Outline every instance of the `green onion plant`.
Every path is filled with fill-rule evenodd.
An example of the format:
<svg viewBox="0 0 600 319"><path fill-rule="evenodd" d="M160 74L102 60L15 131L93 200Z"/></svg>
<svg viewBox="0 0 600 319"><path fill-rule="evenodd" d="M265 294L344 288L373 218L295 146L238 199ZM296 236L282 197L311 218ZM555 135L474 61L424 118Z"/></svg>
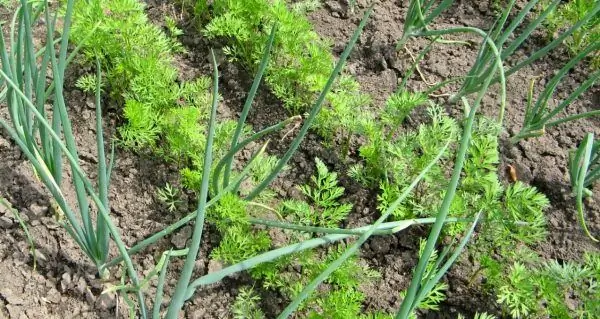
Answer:
<svg viewBox="0 0 600 319"><path fill-rule="evenodd" d="M108 187L112 162L108 163L105 156L101 117L100 94L101 72L97 67L96 108L98 166L97 189L88 178L81 167L63 90L65 69L72 55L68 57L69 36L74 0L67 1L66 9L62 18L62 36L58 41L54 39L59 12L51 16L47 0L34 4L23 0L14 14L13 22L10 29L8 47L4 35L0 40L0 59L2 63L0 74L6 86L5 102L9 112L9 122L0 118L0 124L17 144L32 165L37 175L53 196L53 205L60 215L64 215L67 221L59 221L82 250L96 266L101 277L109 276L107 269L103 267L108 257L110 235L121 254L133 286L139 285L137 272L129 256L116 227L109 217ZM32 29L43 12L46 23L46 43L38 66ZM68 163L72 182L77 198L77 208L73 209L67 201L63 192L63 174L67 168L62 166L66 157ZM145 305L141 291L136 291L141 311L145 314ZM97 213L95 219L90 207L93 203ZM51 105L51 112L46 111L46 103ZM47 83L48 74L52 79L51 83ZM59 46L56 52L55 43Z"/></svg>
<svg viewBox="0 0 600 319"><path fill-rule="evenodd" d="M500 83L503 99L499 114L499 122L502 123L505 109L505 91L504 78L509 76L538 60L560 45L564 40L594 18L600 11L600 3L596 3L593 9L588 12L581 20L560 34L552 41L545 46L529 54L527 58L509 67L495 76L491 71L496 66L498 57L493 47L483 46L472 68L467 75L459 91L450 97L449 103L457 102L463 96L480 91L486 77L493 77L491 84ZM560 1L554 0L534 19L526 25L522 25L530 12L539 1L535 0L529 1L516 15L507 26L508 16L517 1L512 0L505 9L493 28L489 31L489 35L496 48L501 50L500 59L502 64L513 55L520 46L533 35L534 31L539 28ZM519 35L514 34L518 27L523 29ZM594 51L585 50L584 56ZM509 41L513 36L515 40Z"/></svg>
<svg viewBox="0 0 600 319"><path fill-rule="evenodd" d="M440 1L430 0L411 0L405 19L402 38L397 43L397 49L403 48L409 38L420 35L420 33L428 31L427 26L445 10L453 4L454 0L444 0Z"/></svg>
<svg viewBox="0 0 600 319"><path fill-rule="evenodd" d="M596 242L600 241L591 234L586 224L585 220L583 198L591 195L589 188L600 176L600 141L594 141L594 133L588 133L578 148L570 154L569 169L571 184L576 201L576 206L581 226L589 238Z"/></svg>
<svg viewBox="0 0 600 319"><path fill-rule="evenodd" d="M522 128L516 135L511 138L511 143L516 143L523 139L540 136L545 133L546 128L572 121L593 116L600 115L600 110L589 111L579 114L571 115L557 119L558 115L569 105L578 98L600 79L600 70L596 70L576 89L565 99L557 105L551 108L547 105L560 82L569 72L575 65L591 53L600 50L600 42L596 42L589 45L562 67L552 78L537 99L534 105L533 100L534 80L532 80L529 90L526 111Z"/></svg>
<svg viewBox="0 0 600 319"><path fill-rule="evenodd" d="M431 20L423 18L422 12L424 8L430 9L432 1L420 6L421 9L413 9L416 13L409 12L405 26L405 33L399 42L399 46L405 42L407 37L415 36L438 37L445 35L457 33L474 33L483 37L484 41L481 45L476 60L471 69L465 77L460 90L450 97L449 102L456 103L464 96L481 91L483 84L488 77L492 78L491 84L500 83L501 97L501 105L499 113L499 123L503 120L505 109L505 78L538 60L557 47L566 39L588 22L593 20L600 11L600 3L598 2L576 23L560 34L552 41L545 46L529 54L527 58L505 69L503 65L546 19L553 11L560 1L556 0L547 5L537 17L527 24L523 25L528 15L540 0L529 1L512 19L508 19L517 0L511 0L502 13L492 28L487 32L471 27L461 27L438 30L428 30L422 24ZM579 61L585 56L598 50L598 42L593 42L575 58ZM430 15L438 14L447 7L444 0ZM411 8L421 5L419 0L411 1ZM517 29L523 29L519 35L514 34ZM444 83L454 81L451 79Z"/></svg>

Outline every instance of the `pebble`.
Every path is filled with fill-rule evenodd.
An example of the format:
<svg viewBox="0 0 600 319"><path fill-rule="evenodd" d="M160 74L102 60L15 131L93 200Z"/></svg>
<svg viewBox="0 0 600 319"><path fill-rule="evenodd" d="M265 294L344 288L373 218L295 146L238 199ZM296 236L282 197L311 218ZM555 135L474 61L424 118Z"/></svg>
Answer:
<svg viewBox="0 0 600 319"><path fill-rule="evenodd" d="M79 277L77 284L77 289L76 287L77 292L78 292L83 295L84 294L87 292L86 289L89 290L87 287L87 284L84 278L83 277Z"/></svg>
<svg viewBox="0 0 600 319"><path fill-rule="evenodd" d="M23 301L19 296L14 294L14 293L10 288L6 287L0 290L0 294L6 301L12 305L22 305Z"/></svg>
<svg viewBox="0 0 600 319"><path fill-rule="evenodd" d="M47 256L38 249L35 250L35 255L37 263L41 265L42 265L46 264L48 260Z"/></svg>
<svg viewBox="0 0 600 319"><path fill-rule="evenodd" d="M85 291L85 297L88 304L94 304L95 302L95 297L89 288L86 288Z"/></svg>
<svg viewBox="0 0 600 319"><path fill-rule="evenodd" d="M5 229L11 228L12 227L14 223L12 219L6 216L1 216L0 219L0 228Z"/></svg>
<svg viewBox="0 0 600 319"><path fill-rule="evenodd" d="M218 261L214 260L210 260L208 266L208 273L211 273L216 272L222 269L223 267L222 263Z"/></svg>
<svg viewBox="0 0 600 319"><path fill-rule="evenodd" d="M329 9L332 13L332 17L333 15L333 13L337 13L337 17L339 17L340 13L344 12L343 11L343 9L339 1L328 1L325 3L325 7Z"/></svg>
<svg viewBox="0 0 600 319"><path fill-rule="evenodd" d="M61 297L59 292L55 288L51 288L48 292L46 298L49 302L57 304L60 302Z"/></svg>
<svg viewBox="0 0 600 319"><path fill-rule="evenodd" d="M5 306L9 313L9 318L27 318L23 310L24 310L23 307L14 306L13 304L8 304L10 305Z"/></svg>
<svg viewBox="0 0 600 319"><path fill-rule="evenodd" d="M62 292L66 292L72 285L72 278L70 273L64 273L61 277L60 287Z"/></svg>
<svg viewBox="0 0 600 319"><path fill-rule="evenodd" d="M191 237L192 233L192 227L190 226L184 226L178 233L172 237L171 242L177 249L181 249L185 248L187 240Z"/></svg>
<svg viewBox="0 0 600 319"><path fill-rule="evenodd" d="M48 208L47 206L43 206L36 203L33 203L33 204L29 206L29 210L33 215L37 217L45 215L46 211L47 213Z"/></svg>
<svg viewBox="0 0 600 319"><path fill-rule="evenodd" d="M116 306L116 299L114 294L104 293L99 296L96 301L96 307L100 309L110 309Z"/></svg>

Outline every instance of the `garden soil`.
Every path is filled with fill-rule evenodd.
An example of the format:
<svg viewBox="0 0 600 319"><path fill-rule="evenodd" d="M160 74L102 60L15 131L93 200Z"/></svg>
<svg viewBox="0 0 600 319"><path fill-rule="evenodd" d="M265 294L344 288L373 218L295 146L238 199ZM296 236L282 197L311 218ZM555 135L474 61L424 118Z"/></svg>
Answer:
<svg viewBox="0 0 600 319"><path fill-rule="evenodd" d="M94 268L56 221L49 206L50 196L32 173L31 167L4 130L0 132L0 195L11 203L27 225L34 242L37 264L35 270L27 239L11 211L0 206L0 318L98 318L127 317L127 307L122 298L100 292L119 283L120 269L115 269L107 282L94 277ZM499 173L505 184L511 182L506 173L508 165L516 166L519 180L535 186L550 198L551 207L547 210L549 237L536 249L542 256L562 260L579 260L585 251L598 251L599 247L586 238L578 223L570 190L567 169L568 151L576 146L587 132L600 133L597 119L584 120L550 129L545 136L511 145L507 139L519 130L523 118L527 89L532 78L536 77L536 92L540 92L543 85L564 62L567 54L558 50L547 58L511 76L507 83L507 110L501 142L501 162ZM126 244L131 245L164 227L195 208L193 196L184 193L188 205L171 214L156 199L156 190L167 182L177 184L177 169L142 152L135 154L117 147L109 197L112 214ZM374 113L396 89L411 61L427 43L421 40L408 41L407 49L395 50L395 44L401 34L408 1L380 1L347 64L347 71L357 77L363 90L374 97ZM427 234L427 227L416 227L392 236L371 238L360 251L361 259L382 274L382 278L364 288L367 294L364 310L394 311L400 304L398 292L408 286L417 257L418 237ZM500 314L494 303L494 298L478 285L482 277L469 284L478 265L464 257L445 277L450 287L441 312L424 314L423 318L456 318L460 312L470 319L476 310ZM182 41L188 52L176 58L181 80L189 80L201 75L209 75L208 48L220 44L207 42L197 31L192 20L178 8L150 0L147 11L153 22L162 25L164 15L177 16L185 32ZM422 76L415 75L408 81L410 89L423 90L432 84L467 72L476 53L476 47L464 45L439 45L420 62ZM272 184L280 196L298 197L295 185L305 183L313 172L314 157L320 157L335 171L344 172L348 164L322 145L319 136L309 135L290 163L290 169ZM345 5L346 1L325 1L323 8L309 15L319 34L331 41L336 55L340 54L358 23L367 4L359 0L354 13ZM93 99L69 84L66 88L75 134L84 168L92 179L96 178L95 117ZM243 273L198 291L185 308L187 318L231 318L229 309L239 288L253 283ZM240 111L253 75L239 65L223 61L220 65L223 101L219 108L219 117L234 118ZM487 1L459 1L436 22L433 29L468 25L486 29L492 24L496 13ZM347 196L345 200L355 205L346 226L363 225L377 219L376 190L364 190L347 177L341 177ZM278 101L263 88L248 119L255 129L261 129L289 116ZM159 259L161 252L171 247L184 248L192 227L186 226L174 235L133 258L142 276L147 275ZM210 250L220 241L217 231L207 224L204 233L203 243L196 267L196 276L220 269L222 265L209 259ZM115 135L121 119L117 102L104 100L104 121L106 140ZM566 110L570 114L591 110L600 106L600 89L596 86ZM570 73L554 97L559 100L566 97L587 76L582 66ZM600 196L596 195L586 203L588 225L593 233L600 234ZM286 304L287 300L278 294L263 295L263 307L269 317L274 317ZM499 94L492 92L483 100L482 113L488 116L497 116ZM515 59L521 59L544 43L540 34L523 46ZM281 135L274 138L269 151L280 155L291 138ZM73 83L80 75L94 70L75 67L67 75L68 83ZM177 279L173 271L168 280L166 294L170 292ZM441 92L437 102L443 104L445 94L457 89L451 86ZM417 126L422 116L413 113L408 125ZM354 141L349 162L356 161L356 149L360 141ZM449 113L458 116L463 112L454 106L446 106ZM154 294L155 281L146 288L148 297ZM183 262L174 260L170 267L178 270ZM9 12L2 8L0 19L7 20ZM74 191L66 190L70 200L75 203ZM7 117L4 105L0 109L0 116ZM242 154L242 160L250 154L249 150ZM478 38L466 38L477 44Z"/></svg>

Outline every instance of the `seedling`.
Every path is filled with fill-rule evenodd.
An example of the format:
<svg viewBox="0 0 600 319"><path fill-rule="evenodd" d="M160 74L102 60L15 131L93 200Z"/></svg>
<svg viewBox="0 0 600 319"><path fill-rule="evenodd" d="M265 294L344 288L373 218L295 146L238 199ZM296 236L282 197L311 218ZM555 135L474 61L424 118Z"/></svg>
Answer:
<svg viewBox="0 0 600 319"><path fill-rule="evenodd" d="M260 298L254 291L252 287L245 287L241 288L232 307L232 312L235 319L262 319L266 317L258 305Z"/></svg>
<svg viewBox="0 0 600 319"><path fill-rule="evenodd" d="M173 187L169 183L165 183L167 184L162 188L157 189L157 195L160 202L166 205L167 209L172 213L177 210L177 206L183 202L180 200L179 191Z"/></svg>
<svg viewBox="0 0 600 319"><path fill-rule="evenodd" d="M97 86L96 82L98 78L94 75L88 74L82 76L76 81L75 86L80 89L84 92L87 93L91 93L95 92ZM100 86L102 90L102 83Z"/></svg>
<svg viewBox="0 0 600 319"><path fill-rule="evenodd" d="M338 186L337 173L329 171L324 163L320 159L316 158L315 160L317 168L317 175L311 177L312 185L303 185L299 188L304 193L319 210L315 212L310 205L300 202L287 202L286 207L298 215L300 223L305 225L329 227L333 228L338 226L340 222L344 220L352 208L352 204L340 204L338 201L343 194L345 188Z"/></svg>

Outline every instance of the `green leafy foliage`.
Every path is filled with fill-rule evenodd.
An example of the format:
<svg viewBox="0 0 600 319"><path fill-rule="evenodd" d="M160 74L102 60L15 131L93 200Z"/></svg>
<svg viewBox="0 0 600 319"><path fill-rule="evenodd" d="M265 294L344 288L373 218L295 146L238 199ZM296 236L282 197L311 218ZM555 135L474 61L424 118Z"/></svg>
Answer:
<svg viewBox="0 0 600 319"><path fill-rule="evenodd" d="M380 210L385 210L435 156L441 147L449 140L454 140L457 136L458 126L454 120L443 113L441 107L433 106L427 109L432 123L421 124L416 132L399 132L398 128L412 109L428 101L421 94L401 93L396 93L388 101L380 121L372 121L364 130L368 142L359 149L360 156L365 161L351 168L349 174L354 178L367 184L378 183L381 190L378 199ZM393 213L394 217L400 219L428 216L437 209L430 205L441 201L440 193L447 183L444 170L442 166L433 167L415 192L400 206ZM442 160L448 159L449 152L443 155Z"/></svg>
<svg viewBox="0 0 600 319"><path fill-rule="evenodd" d="M150 145L157 140L160 129L156 122L159 118L158 113L175 103L178 98L175 81L177 74L176 69L172 66L171 43L158 27L149 22L144 12L144 7L140 2L133 0L125 0L109 1L95 0L87 2L78 1L75 5L72 32L72 39L75 43L83 45L83 56L86 61L93 61L98 57L107 73L107 80L113 97L125 100L124 116L129 121L120 131L124 145L135 147ZM140 120L141 116L148 116L148 119Z"/></svg>
<svg viewBox="0 0 600 319"><path fill-rule="evenodd" d="M241 288L232 307L233 319L261 319L266 318L264 314L260 308L258 304L260 300L260 296L257 295L251 287L245 287Z"/></svg>
<svg viewBox="0 0 600 319"><path fill-rule="evenodd" d="M526 185L520 182L516 182L508 187L505 192L504 203L506 211L510 216L505 220L513 221L512 225L506 224L510 230L511 236L518 240L527 244L535 243L544 239L546 235L545 226L546 222L543 210L549 206L549 202L545 195L540 193L534 188ZM525 223L526 227L520 227L516 222L518 221L521 223Z"/></svg>
<svg viewBox="0 0 600 319"><path fill-rule="evenodd" d="M165 16L165 26L167 30L170 37L169 39L171 43L171 47L173 52L178 52L178 53L186 51L182 44L178 41L178 37L182 36L185 33L179 28L175 19L169 16Z"/></svg>
<svg viewBox="0 0 600 319"><path fill-rule="evenodd" d="M301 310L305 311L308 318L359 318L365 296L361 289L361 285L378 277L379 274L360 262L355 255L342 264L324 283L324 290L316 292L302 304ZM286 200L281 203L279 214L289 222L309 226L338 227L340 222L344 220L351 209L352 205L339 203L345 189L339 186L337 172L331 172L323 162L317 158L316 163L317 170L310 183L299 187L309 201ZM309 283L311 279L321 273L345 251L345 245L341 244L329 247L323 251L305 251L281 258L273 262L259 265L249 272L254 278L262 281L263 288L277 290L287 297L294 298ZM275 236L278 240L278 245L284 245L310 237L308 233L301 233L282 230L280 234ZM215 211L220 219L229 214L228 220L244 220L233 212L242 210L231 205ZM221 225L216 226L227 231L232 229L231 224ZM261 179L262 168L256 170L256 178ZM238 230L233 230L247 237L248 233L242 233Z"/></svg>
<svg viewBox="0 0 600 319"><path fill-rule="evenodd" d="M271 240L267 232L254 229L248 220L247 203L237 196L229 193L223 196L215 207L209 211L208 220L213 222L217 227L222 236L219 246L212 251L211 255L213 258L224 262L228 264L233 264L251 257L270 248L271 244Z"/></svg>
<svg viewBox="0 0 600 319"><path fill-rule="evenodd" d="M372 103L370 96L360 92L360 87L358 82L353 78L347 75L343 75L339 78L337 86L328 94L329 107L319 115L318 120L315 124L315 128L320 135L326 138L328 143L332 143L336 133L341 137L343 149L341 154L346 155L348 151L350 139L352 135L360 131L370 119L370 112L362 112L360 110L366 110ZM357 116L357 112L361 112L361 116Z"/></svg>
<svg viewBox="0 0 600 319"><path fill-rule="evenodd" d="M87 74L82 76L76 81L75 86L83 91L83 92L88 93L94 93L96 89L97 81L97 77L91 74Z"/></svg>
<svg viewBox="0 0 600 319"><path fill-rule="evenodd" d="M284 214L291 213L295 216L291 218L305 225L312 226L337 227L340 222L344 220L352 208L352 204L340 204L338 201L344 192L344 188L338 185L338 175L334 172L330 172L326 165L320 159L316 158L317 174L311 177L311 185L303 185L299 188L305 196L309 198L314 207L304 201L288 200L283 202L284 210Z"/></svg>
<svg viewBox="0 0 600 319"><path fill-rule="evenodd" d="M99 59L107 73L107 84L113 97L124 103L123 113L126 123L118 129L120 142L125 146L139 151L149 149L167 160L179 163L183 186L198 191L202 174L203 156L211 96L210 92L211 84L209 77L201 77L193 81L176 83L177 71L172 62L173 39L168 37L156 26L149 22L144 12L144 6L136 0L124 0L110 1L94 0L89 2L77 2L74 9L73 41L82 45L84 62ZM234 121L222 121L217 124L213 153L217 159L224 154L236 125ZM167 18L165 22L172 37L177 37L182 33L173 19ZM82 89L89 88L93 83L85 77L78 82ZM251 131L247 126L243 133Z"/></svg>
<svg viewBox="0 0 600 319"><path fill-rule="evenodd" d="M408 113L417 106L428 101L418 94L402 93L393 95L388 101L380 121L372 121L362 129L369 141L359 149L359 154L364 160L364 168L360 166L352 170L353 176L359 180L375 182L382 181L405 186L433 158L448 139L456 137L457 125L454 120L443 113L441 107L434 106L427 109L432 122L428 124L421 124L417 132L397 132ZM437 172L431 172L430 177L441 171L438 168Z"/></svg>
<svg viewBox="0 0 600 319"><path fill-rule="evenodd" d="M600 307L600 290L598 285L600 278L600 255L596 254L586 253L581 263L569 261L560 263L554 260L543 262L537 259L527 263L516 261L505 269L506 274L490 277L490 284L497 288L498 302L513 318L596 318Z"/></svg>
<svg viewBox="0 0 600 319"><path fill-rule="evenodd" d="M324 86L334 66L334 58L331 52L331 45L317 34L308 19L300 13L317 6L314 0L295 5L296 10L289 10L284 0L269 1L265 0L218 0L213 2L210 8L199 1L196 7L196 14L201 17L209 17L209 21L204 27L204 33L209 39L220 38L228 41L224 51L230 59L241 61L253 71L258 67L264 44L267 40L272 25L277 23L277 32L274 44L274 56L265 73L266 82L277 97L284 102L286 108L295 114L304 112ZM332 140L335 132L341 131L346 144L349 133L355 133L357 129L357 108L362 109L370 104L370 99L358 90L359 84L348 75L340 79L338 84L328 96L329 105L323 108L316 121L316 125L320 133Z"/></svg>
<svg viewBox="0 0 600 319"><path fill-rule="evenodd" d="M160 202L164 204L171 213L177 210L177 206L183 202L180 199L179 191L168 183L164 187L157 190L157 196Z"/></svg>
<svg viewBox="0 0 600 319"><path fill-rule="evenodd" d="M413 313L410 314L409 319L417 319L416 310L426 311L431 310L435 311L439 310L439 303L445 300L446 296L443 292L449 288L448 284L442 282L438 282L427 294L420 302ZM426 280L431 276L438 271L436 263L438 259L438 252L434 251L427 263L426 270L423 279ZM425 248L426 240L421 239L419 245L419 255L421 257ZM406 294L406 290L403 290L400 294L400 298L404 299Z"/></svg>
<svg viewBox="0 0 600 319"><path fill-rule="evenodd" d="M546 18L545 23L547 30L547 34L550 39L554 38L555 34L574 25L589 13L597 4L597 0L569 0L562 3ZM600 16L596 15L597 16L586 23L586 24L574 32L572 36L568 37L564 42L571 53L575 55L581 51L589 44L595 42L600 41ZM591 56L593 68L598 68L600 65L600 53L596 52ZM547 0L543 2L542 8L548 6L551 2Z"/></svg>
<svg viewBox="0 0 600 319"><path fill-rule="evenodd" d="M263 45L267 39L272 23L278 23L278 32L275 40L276 46L276 60L267 68L266 79L275 94L285 102L290 109L297 110L304 109L306 103L312 99L306 99L322 88L333 68L333 59L328 44L321 40L306 18L289 10L285 1L277 0L272 2L263 0L237 1L213 1L212 10L212 18L205 28L205 33L209 38L224 37L233 42L225 51L233 58L240 59L253 69L259 63Z"/></svg>
<svg viewBox="0 0 600 319"><path fill-rule="evenodd" d="M262 153L257 155L257 157L251 164L249 178L245 179L241 186L239 191L242 196L246 195L258 185L266 179L276 166L279 160L277 156ZM256 199L259 202L269 202L275 198L276 194L274 190L269 188L264 189ZM288 166L287 165L283 167L282 172L287 170Z"/></svg>
<svg viewBox="0 0 600 319"><path fill-rule="evenodd" d="M365 295L360 289L361 285L377 278L379 274L365 265L361 265L358 259L355 255L342 264L324 283L324 289L313 293L300 307L308 312L308 318L359 318L362 306ZM297 295L309 281L320 273L343 253L346 248L342 245L338 245L328 249L322 256L312 253L297 254L287 261L288 265L301 269L300 273L288 270L281 266L285 264L274 264L279 274L277 278L280 282L279 290L291 298Z"/></svg>

